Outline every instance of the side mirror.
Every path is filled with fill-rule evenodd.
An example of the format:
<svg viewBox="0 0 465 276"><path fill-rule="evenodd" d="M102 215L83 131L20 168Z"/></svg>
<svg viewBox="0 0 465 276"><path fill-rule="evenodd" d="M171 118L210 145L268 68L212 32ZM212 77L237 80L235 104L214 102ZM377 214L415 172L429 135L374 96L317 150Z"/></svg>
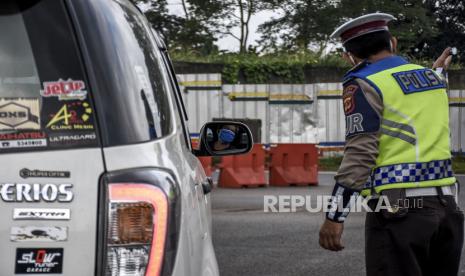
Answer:
<svg viewBox="0 0 465 276"><path fill-rule="evenodd" d="M203 126L200 134L199 149L194 152L196 156L216 156L235 155L248 153L253 148L253 139L251 131L245 124L237 122L209 122Z"/></svg>

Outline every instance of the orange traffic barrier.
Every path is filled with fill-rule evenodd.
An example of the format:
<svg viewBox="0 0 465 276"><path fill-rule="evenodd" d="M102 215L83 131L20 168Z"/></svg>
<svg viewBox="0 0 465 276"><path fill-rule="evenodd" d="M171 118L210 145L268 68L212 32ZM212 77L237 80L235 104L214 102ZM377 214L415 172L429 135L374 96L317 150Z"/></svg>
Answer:
<svg viewBox="0 0 465 276"><path fill-rule="evenodd" d="M277 144L276 146L272 146L270 152L271 157L270 166L270 186L282 186L305 185L318 185L318 151L315 144Z"/></svg>
<svg viewBox="0 0 465 276"><path fill-rule="evenodd" d="M205 172L206 176L212 176L214 170L212 164L212 157L198 157L199 161L200 161Z"/></svg>
<svg viewBox="0 0 465 276"><path fill-rule="evenodd" d="M226 156L222 157L222 161L220 165L221 170L218 185L221 187L235 188L250 187L263 187L266 185L265 172L265 151L261 144L255 144L251 152L244 155Z"/></svg>
<svg viewBox="0 0 465 276"><path fill-rule="evenodd" d="M197 157L201 163L207 177L208 176L212 176L214 169L212 165L212 157L206 156L202 157ZM191 142L192 146L194 149L198 149L199 144L198 143L198 139L195 139L191 138Z"/></svg>

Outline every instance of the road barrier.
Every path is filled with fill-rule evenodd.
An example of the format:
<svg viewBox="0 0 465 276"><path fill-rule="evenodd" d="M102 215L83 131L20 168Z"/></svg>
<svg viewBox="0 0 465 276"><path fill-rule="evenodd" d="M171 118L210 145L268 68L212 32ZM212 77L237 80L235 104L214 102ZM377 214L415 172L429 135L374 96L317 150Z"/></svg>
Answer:
<svg viewBox="0 0 465 276"><path fill-rule="evenodd" d="M212 176L214 170L212 164L212 157L206 156L202 157L197 157L201 163L207 177L208 176ZM199 146L198 137L191 137L191 142L193 150L194 149L198 149Z"/></svg>
<svg viewBox="0 0 465 276"><path fill-rule="evenodd" d="M206 176L211 177L213 173L214 170L212 164L212 157L198 157L199 161L201 162L202 166L204 169Z"/></svg>
<svg viewBox="0 0 465 276"><path fill-rule="evenodd" d="M318 151L315 144L278 144L271 146L270 152L270 186L313 185L318 185Z"/></svg>
<svg viewBox="0 0 465 276"><path fill-rule="evenodd" d="M265 170L265 151L262 144L255 144L251 152L244 155L226 156L222 157L222 161L220 165L220 169L219 186L222 187L232 188L255 187L263 187L266 185Z"/></svg>

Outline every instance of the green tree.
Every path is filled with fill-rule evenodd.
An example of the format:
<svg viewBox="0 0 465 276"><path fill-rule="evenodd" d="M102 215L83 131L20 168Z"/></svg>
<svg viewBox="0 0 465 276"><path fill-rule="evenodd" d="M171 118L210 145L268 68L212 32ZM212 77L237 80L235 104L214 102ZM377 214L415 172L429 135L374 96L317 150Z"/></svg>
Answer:
<svg viewBox="0 0 465 276"><path fill-rule="evenodd" d="M437 31L435 19L430 11L422 0L335 0L331 1L315 0L287 0L283 6L284 13L281 17L273 19L261 25L259 29L263 34L262 42L267 48L306 49L313 45L317 45L321 51L329 40L329 36L337 26L353 18L366 14L376 12L383 12L392 14L398 19L390 24L392 33L399 39L400 52L414 54L420 43L436 35Z"/></svg>
<svg viewBox="0 0 465 276"><path fill-rule="evenodd" d="M165 38L168 46L172 51L191 52L200 55L206 55L219 52L215 44L220 36L231 36L237 40L239 44L240 53L245 53L254 49L249 47L250 25L251 18L261 11L275 7L281 0L180 0L184 12L183 16L179 15L172 15L168 13L167 4L167 0L131 0L136 4L143 8L148 19L156 30L160 32ZM236 27L240 30L238 36L234 31Z"/></svg>
<svg viewBox="0 0 465 276"><path fill-rule="evenodd" d="M263 49L275 51L281 49L289 50L308 49L312 44L317 46L320 51L324 49L328 40L329 35L339 21L340 15L340 11L334 1L320 0L286 0L288 1L281 1L280 9L284 12L279 18L273 18L260 26L258 31L262 33L262 38L259 42Z"/></svg>
<svg viewBox="0 0 465 276"><path fill-rule="evenodd" d="M174 31L180 23L178 17L169 14L166 0L159 0L155 1L149 0L130 0L135 4L141 8L154 29L160 33L163 37L169 41L171 36L174 32Z"/></svg>
<svg viewBox="0 0 465 276"><path fill-rule="evenodd" d="M430 11L436 18L439 30L437 36L432 37L425 39L424 43L420 44L418 50L418 55L420 56L437 57L445 48L449 46L458 48L458 59L461 63L465 63L465 51L463 47L465 44L465 4L463 0L427 0L426 4Z"/></svg>
<svg viewBox="0 0 465 276"><path fill-rule="evenodd" d="M240 36L234 36L239 41L240 47L240 53L244 53L248 51L248 41L250 33L250 21L252 17L257 13L264 10L272 9L275 3L273 1L253 0L230 0L230 6L236 5L239 12L238 16L233 13L230 15L236 19L233 21L240 29Z"/></svg>
<svg viewBox="0 0 465 276"><path fill-rule="evenodd" d="M188 52L199 55L206 55L219 51L215 43L217 39L207 25L202 19L195 16L190 16L186 13L185 17L169 14L166 0L131 0L143 10L148 20L154 29L158 31L164 38L171 51Z"/></svg>
<svg viewBox="0 0 465 276"><path fill-rule="evenodd" d="M239 44L240 53L246 53L249 49L250 24L251 18L261 11L274 8L279 2L279 0L183 0L183 5L186 15L191 13L197 18L201 18L211 30L214 30L217 34L225 36L230 36L237 40ZM239 34L237 35L233 32L234 28L239 28Z"/></svg>
<svg viewBox="0 0 465 276"><path fill-rule="evenodd" d="M361 0L357 1L347 0L341 0L339 7L343 13L340 22L345 21L349 18L354 18L361 15L376 12L382 12L391 14L398 19L390 23L390 31L398 39L399 43L398 47L401 53L405 54L414 55L418 48L428 39L435 36L438 32L436 21L433 15L422 0Z"/></svg>
<svg viewBox="0 0 465 276"><path fill-rule="evenodd" d="M218 52L218 48L215 43L217 39L212 32L208 27L202 24L202 22L197 20L193 18L179 18L179 28L176 28L171 38L170 43L170 51L189 52L196 55L204 56L216 53Z"/></svg>

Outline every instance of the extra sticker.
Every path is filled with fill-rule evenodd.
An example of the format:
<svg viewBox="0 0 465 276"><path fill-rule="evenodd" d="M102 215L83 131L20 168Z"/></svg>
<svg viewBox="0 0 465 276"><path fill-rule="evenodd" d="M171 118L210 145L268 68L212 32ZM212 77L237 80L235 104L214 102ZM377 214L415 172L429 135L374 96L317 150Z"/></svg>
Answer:
<svg viewBox="0 0 465 276"><path fill-rule="evenodd" d="M39 99L33 98L0 98L0 130L40 130L40 104Z"/></svg>
<svg viewBox="0 0 465 276"><path fill-rule="evenodd" d="M15 208L13 212L13 220L70 220L71 214L70 209L56 209L34 208Z"/></svg>
<svg viewBox="0 0 465 276"><path fill-rule="evenodd" d="M59 101L75 100L79 100L81 101L86 99L88 93L85 89L85 85L84 81L78 80L74 80L70 79L66 80L59 79L58 81L45 82L43 84L44 89L39 92L42 96L47 98L52 97L58 97Z"/></svg>
<svg viewBox="0 0 465 276"><path fill-rule="evenodd" d="M351 113L354 111L355 107L355 100L354 95L357 90L359 87L356 85L350 85L346 87L345 86L343 93L343 103L344 111L346 115Z"/></svg>
<svg viewBox="0 0 465 276"><path fill-rule="evenodd" d="M85 102L75 102L62 105L54 114L50 114L48 123L46 126L47 129L54 130L93 130L94 128L92 121L92 115L93 111L89 103Z"/></svg>
<svg viewBox="0 0 465 276"><path fill-rule="evenodd" d="M63 271L63 248L17 248L16 254L15 269L15 274L61 274Z"/></svg>

